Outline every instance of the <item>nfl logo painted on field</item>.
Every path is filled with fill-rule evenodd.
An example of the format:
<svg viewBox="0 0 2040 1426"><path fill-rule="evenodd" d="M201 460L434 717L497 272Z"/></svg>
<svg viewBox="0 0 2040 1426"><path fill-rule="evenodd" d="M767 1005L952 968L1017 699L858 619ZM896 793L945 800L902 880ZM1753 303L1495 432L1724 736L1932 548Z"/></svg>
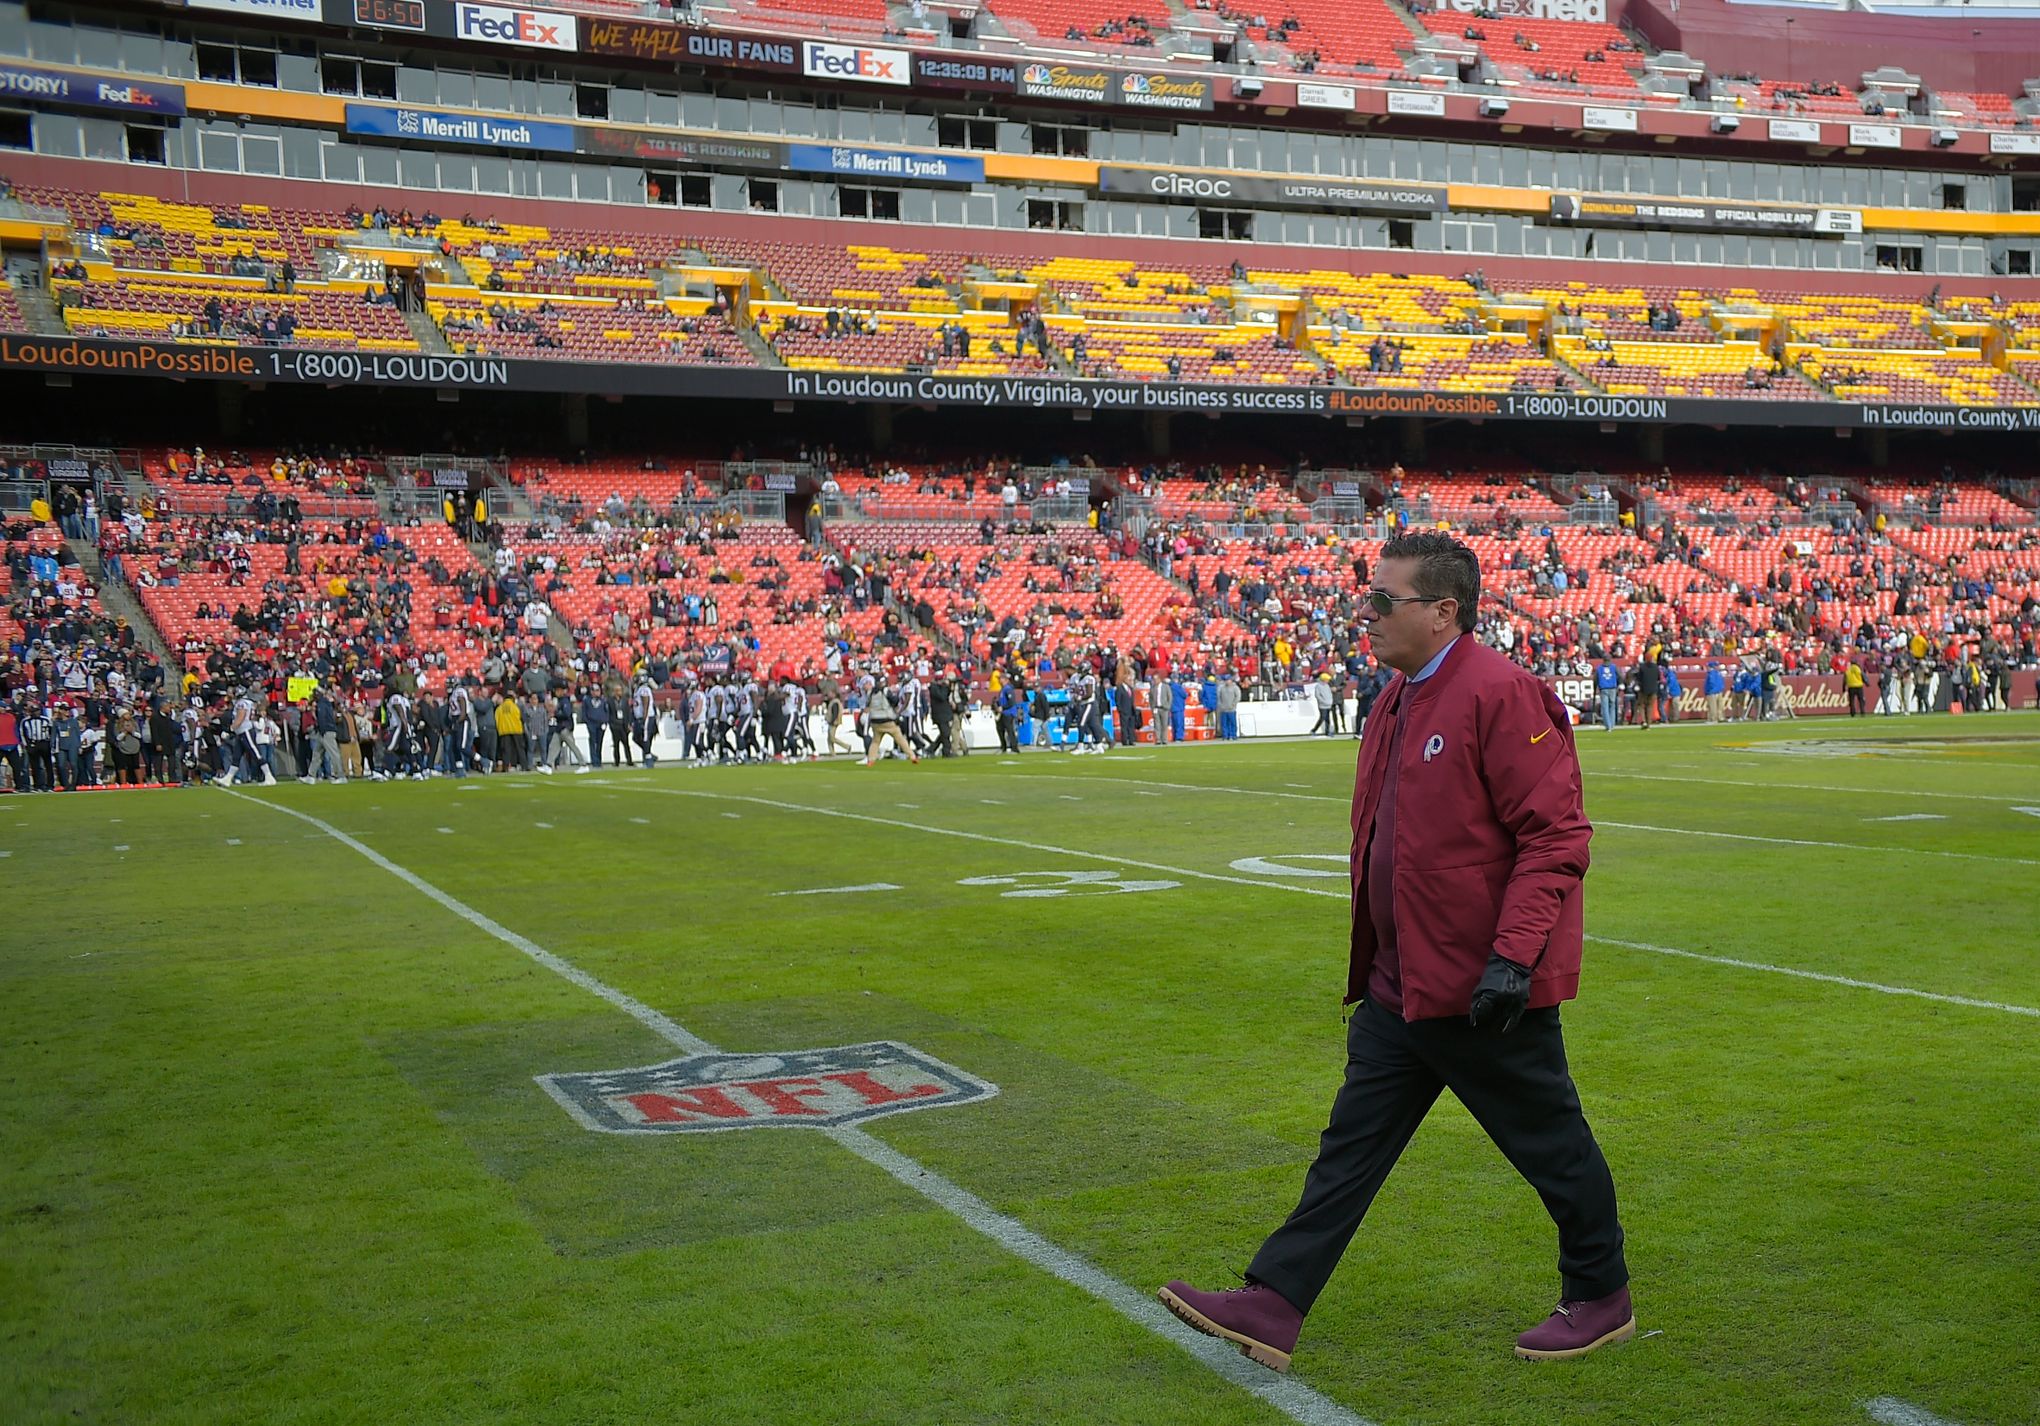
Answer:
<svg viewBox="0 0 2040 1426"><path fill-rule="evenodd" d="M608 1072L540 1075L537 1082L584 1127L597 1132L627 1134L714 1132L760 1127L828 1128L904 1112L976 1102L996 1096L998 1087L899 1042L880 1041L835 1048L761 1054L716 1052L686 1056L656 1065Z"/></svg>

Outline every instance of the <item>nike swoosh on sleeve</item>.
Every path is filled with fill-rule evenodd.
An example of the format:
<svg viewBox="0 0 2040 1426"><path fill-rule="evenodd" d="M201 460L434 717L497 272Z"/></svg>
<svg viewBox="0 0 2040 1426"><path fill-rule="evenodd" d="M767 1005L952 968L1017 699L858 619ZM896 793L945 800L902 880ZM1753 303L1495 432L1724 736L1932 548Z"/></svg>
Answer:
<svg viewBox="0 0 2040 1426"><path fill-rule="evenodd" d="M1534 745L1541 741L1544 737L1548 736L1552 730L1548 728L1529 739L1530 743Z"/></svg>

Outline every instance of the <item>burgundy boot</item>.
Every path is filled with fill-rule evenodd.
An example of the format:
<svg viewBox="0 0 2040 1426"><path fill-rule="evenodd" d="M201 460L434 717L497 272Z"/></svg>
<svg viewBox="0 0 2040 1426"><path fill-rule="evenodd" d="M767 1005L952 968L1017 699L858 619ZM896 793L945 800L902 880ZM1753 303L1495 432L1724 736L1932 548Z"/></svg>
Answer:
<svg viewBox="0 0 2040 1426"><path fill-rule="evenodd" d="M1178 1279L1160 1290L1157 1297L1178 1317L1200 1332L1238 1344L1246 1357L1277 1371L1286 1371L1305 1315L1269 1287L1256 1282L1238 1289L1209 1292L1196 1290Z"/></svg>
<svg viewBox="0 0 2040 1426"><path fill-rule="evenodd" d="M1636 1328L1628 1286L1593 1301L1562 1300L1545 1322L1518 1337L1515 1352L1519 1357L1536 1361L1581 1357L1603 1345L1633 1338Z"/></svg>

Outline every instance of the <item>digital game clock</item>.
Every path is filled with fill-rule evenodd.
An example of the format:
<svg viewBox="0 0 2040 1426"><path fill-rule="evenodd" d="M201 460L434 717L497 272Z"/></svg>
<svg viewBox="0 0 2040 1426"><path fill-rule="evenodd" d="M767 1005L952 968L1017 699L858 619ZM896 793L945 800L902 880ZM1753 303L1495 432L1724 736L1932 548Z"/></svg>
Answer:
<svg viewBox="0 0 2040 1426"><path fill-rule="evenodd" d="M422 32L426 29L423 0L353 0L356 23L383 28L405 29Z"/></svg>

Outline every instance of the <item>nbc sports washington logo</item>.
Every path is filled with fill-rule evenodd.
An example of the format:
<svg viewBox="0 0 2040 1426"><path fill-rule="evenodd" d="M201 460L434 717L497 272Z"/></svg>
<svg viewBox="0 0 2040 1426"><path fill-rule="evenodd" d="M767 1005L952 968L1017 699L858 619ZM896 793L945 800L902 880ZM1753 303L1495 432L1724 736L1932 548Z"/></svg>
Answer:
<svg viewBox="0 0 2040 1426"><path fill-rule="evenodd" d="M713 1132L762 1127L829 1128L910 1111L972 1103L996 1096L998 1087L899 1042L877 1041L843 1047L763 1054L711 1053L691 1055L650 1066L605 1072L539 1075L538 1083L578 1122L591 1131L622 1134Z"/></svg>

